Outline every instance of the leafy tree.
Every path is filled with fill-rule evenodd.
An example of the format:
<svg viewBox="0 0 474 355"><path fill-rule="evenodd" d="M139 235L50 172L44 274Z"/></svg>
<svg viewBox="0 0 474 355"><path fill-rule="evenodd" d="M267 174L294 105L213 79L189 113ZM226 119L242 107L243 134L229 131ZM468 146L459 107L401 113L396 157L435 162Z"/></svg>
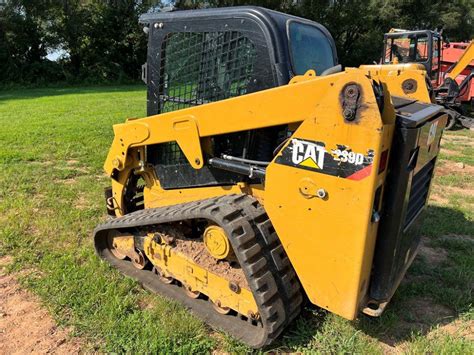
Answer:
<svg viewBox="0 0 474 355"><path fill-rule="evenodd" d="M144 0L51 0L47 1L27 0L8 0L6 7L0 10L0 83L10 82L31 83L51 82L65 80L70 82L91 81L120 81L135 80L139 79L140 65L145 61L146 39L138 23L138 17L141 13L168 5L174 1ZM380 58L383 34L393 27L411 29L443 29L444 35L452 41L472 40L474 29L474 0L312 0L177 0L173 2L178 9L245 5L256 5L289 13L319 22L327 27L334 37L338 50L340 62L347 66L357 66L364 63L369 63ZM60 49L65 55L57 62L49 61L47 55Z"/></svg>
<svg viewBox="0 0 474 355"><path fill-rule="evenodd" d="M146 39L138 22L138 15L144 11L142 2L132 0L93 2L86 2L78 0L65 2L59 17L56 21L54 28L54 33L69 56L63 60L65 67L72 77L81 80L94 77L96 81L109 81L138 79L140 67L146 57Z"/></svg>
<svg viewBox="0 0 474 355"><path fill-rule="evenodd" d="M354 66L379 60L381 55L383 34L391 28L422 29L443 29L446 36L452 40L469 40L473 37L474 0L380 0L301 0L297 1L285 0L262 0L258 1L238 0L212 0L208 1L188 0L177 0L176 5L179 9L188 8L196 8L220 6L257 5L289 13L319 22L328 28L335 40L338 50L340 62L347 66Z"/></svg>
<svg viewBox="0 0 474 355"><path fill-rule="evenodd" d="M57 67L55 63L51 63L45 59L47 55L47 51L53 39L49 30L53 14L47 2L30 0L10 0L0 14L0 36L1 40L0 49L0 56L4 56L1 61L0 76L4 81L23 81L28 82L34 80L38 77L43 78L48 77L54 80L59 78Z"/></svg>
<svg viewBox="0 0 474 355"><path fill-rule="evenodd" d="M156 4L156 1L147 3L139 0L103 1L69 0L65 1L57 0L45 1L23 0L10 0L0 14L0 82L37 83L44 81L53 82L59 80L66 80L70 82L86 81L125 81L139 79L140 67L146 57L146 39L138 22L138 16L148 8L150 3ZM56 51L60 49L66 54L56 63L47 58L48 53Z"/></svg>

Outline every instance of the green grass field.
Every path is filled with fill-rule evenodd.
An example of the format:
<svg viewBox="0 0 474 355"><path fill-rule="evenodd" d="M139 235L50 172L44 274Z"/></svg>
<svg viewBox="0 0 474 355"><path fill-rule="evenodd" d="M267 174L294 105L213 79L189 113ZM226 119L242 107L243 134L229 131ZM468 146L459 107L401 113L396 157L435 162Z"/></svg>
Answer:
<svg viewBox="0 0 474 355"><path fill-rule="evenodd" d="M105 218L103 191L108 182L102 170L102 165L113 137L112 124L124 121L126 117L145 116L146 95L143 87L122 87L59 89L37 89L0 92L0 254L15 257L10 270L17 273L22 284L40 297L60 326L72 327L74 335L84 339L85 351L142 353L245 352L249 349L222 333L212 330L177 304L144 291L136 282L121 276L98 259L93 252L91 233L95 225ZM363 316L356 322L351 322L309 306L270 350L333 353L384 353L388 352L461 354L474 353L474 314L473 310L474 264L474 133L467 131L447 132L443 145L443 150L424 224L422 249L384 315L378 319L370 319Z"/></svg>

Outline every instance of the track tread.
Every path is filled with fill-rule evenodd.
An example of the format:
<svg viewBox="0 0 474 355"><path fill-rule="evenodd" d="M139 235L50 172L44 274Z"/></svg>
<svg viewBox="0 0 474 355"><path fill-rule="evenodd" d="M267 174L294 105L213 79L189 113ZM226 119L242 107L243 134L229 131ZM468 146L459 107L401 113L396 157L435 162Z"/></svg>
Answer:
<svg viewBox="0 0 474 355"><path fill-rule="evenodd" d="M246 212L247 216L252 216L251 220L253 225L260 233L255 233L261 236L259 242L265 246L264 250L268 250L270 257L273 262L269 264L274 274L279 276L275 277L282 298L285 306L285 311L287 318L285 326L293 320L300 313L303 301L303 298L301 285L281 243L272 224L263 207L257 200L249 196L243 196L247 198L239 200L240 204Z"/></svg>
<svg viewBox="0 0 474 355"><path fill-rule="evenodd" d="M119 229L142 228L167 223L190 219L201 218L210 220L224 228L228 236L249 284L258 306L263 327L255 326L255 332L263 332L257 337L252 333L246 338L245 334L231 334L247 342L250 346L258 348L269 344L274 341L283 330L299 313L303 299L300 284L288 258L264 209L254 198L247 195L228 195L198 201L165 207L141 210L108 221L98 226L94 232L96 251L102 258L106 259L104 237L108 231ZM140 280L142 273L137 272L135 276Z"/></svg>

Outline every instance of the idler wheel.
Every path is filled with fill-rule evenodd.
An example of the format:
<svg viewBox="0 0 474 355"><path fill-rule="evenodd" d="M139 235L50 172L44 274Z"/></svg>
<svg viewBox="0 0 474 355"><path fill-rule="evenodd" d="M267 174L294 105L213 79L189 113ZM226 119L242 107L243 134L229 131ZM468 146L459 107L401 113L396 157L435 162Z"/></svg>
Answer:
<svg viewBox="0 0 474 355"><path fill-rule="evenodd" d="M203 236L203 241L206 248L210 255L219 260L226 259L232 259L234 254L229 241L226 235L224 230L220 227L215 225L209 225L205 230Z"/></svg>
<svg viewBox="0 0 474 355"><path fill-rule="evenodd" d="M118 248L117 240L115 239L113 234L109 234L109 235L107 238L108 249L110 250L110 251L114 256L115 257L120 260L124 260L126 257L126 255L120 252Z"/></svg>

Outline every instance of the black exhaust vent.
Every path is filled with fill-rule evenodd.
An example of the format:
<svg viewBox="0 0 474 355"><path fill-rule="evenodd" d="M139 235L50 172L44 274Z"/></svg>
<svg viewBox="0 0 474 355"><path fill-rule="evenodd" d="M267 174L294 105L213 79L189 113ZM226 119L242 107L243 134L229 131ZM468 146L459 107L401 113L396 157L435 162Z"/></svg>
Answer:
<svg viewBox="0 0 474 355"><path fill-rule="evenodd" d="M436 158L434 158L423 167L419 172L414 175L412 182L404 225L404 230L408 227L422 209L426 203L429 192L430 184L432 177L434 169L435 163Z"/></svg>

